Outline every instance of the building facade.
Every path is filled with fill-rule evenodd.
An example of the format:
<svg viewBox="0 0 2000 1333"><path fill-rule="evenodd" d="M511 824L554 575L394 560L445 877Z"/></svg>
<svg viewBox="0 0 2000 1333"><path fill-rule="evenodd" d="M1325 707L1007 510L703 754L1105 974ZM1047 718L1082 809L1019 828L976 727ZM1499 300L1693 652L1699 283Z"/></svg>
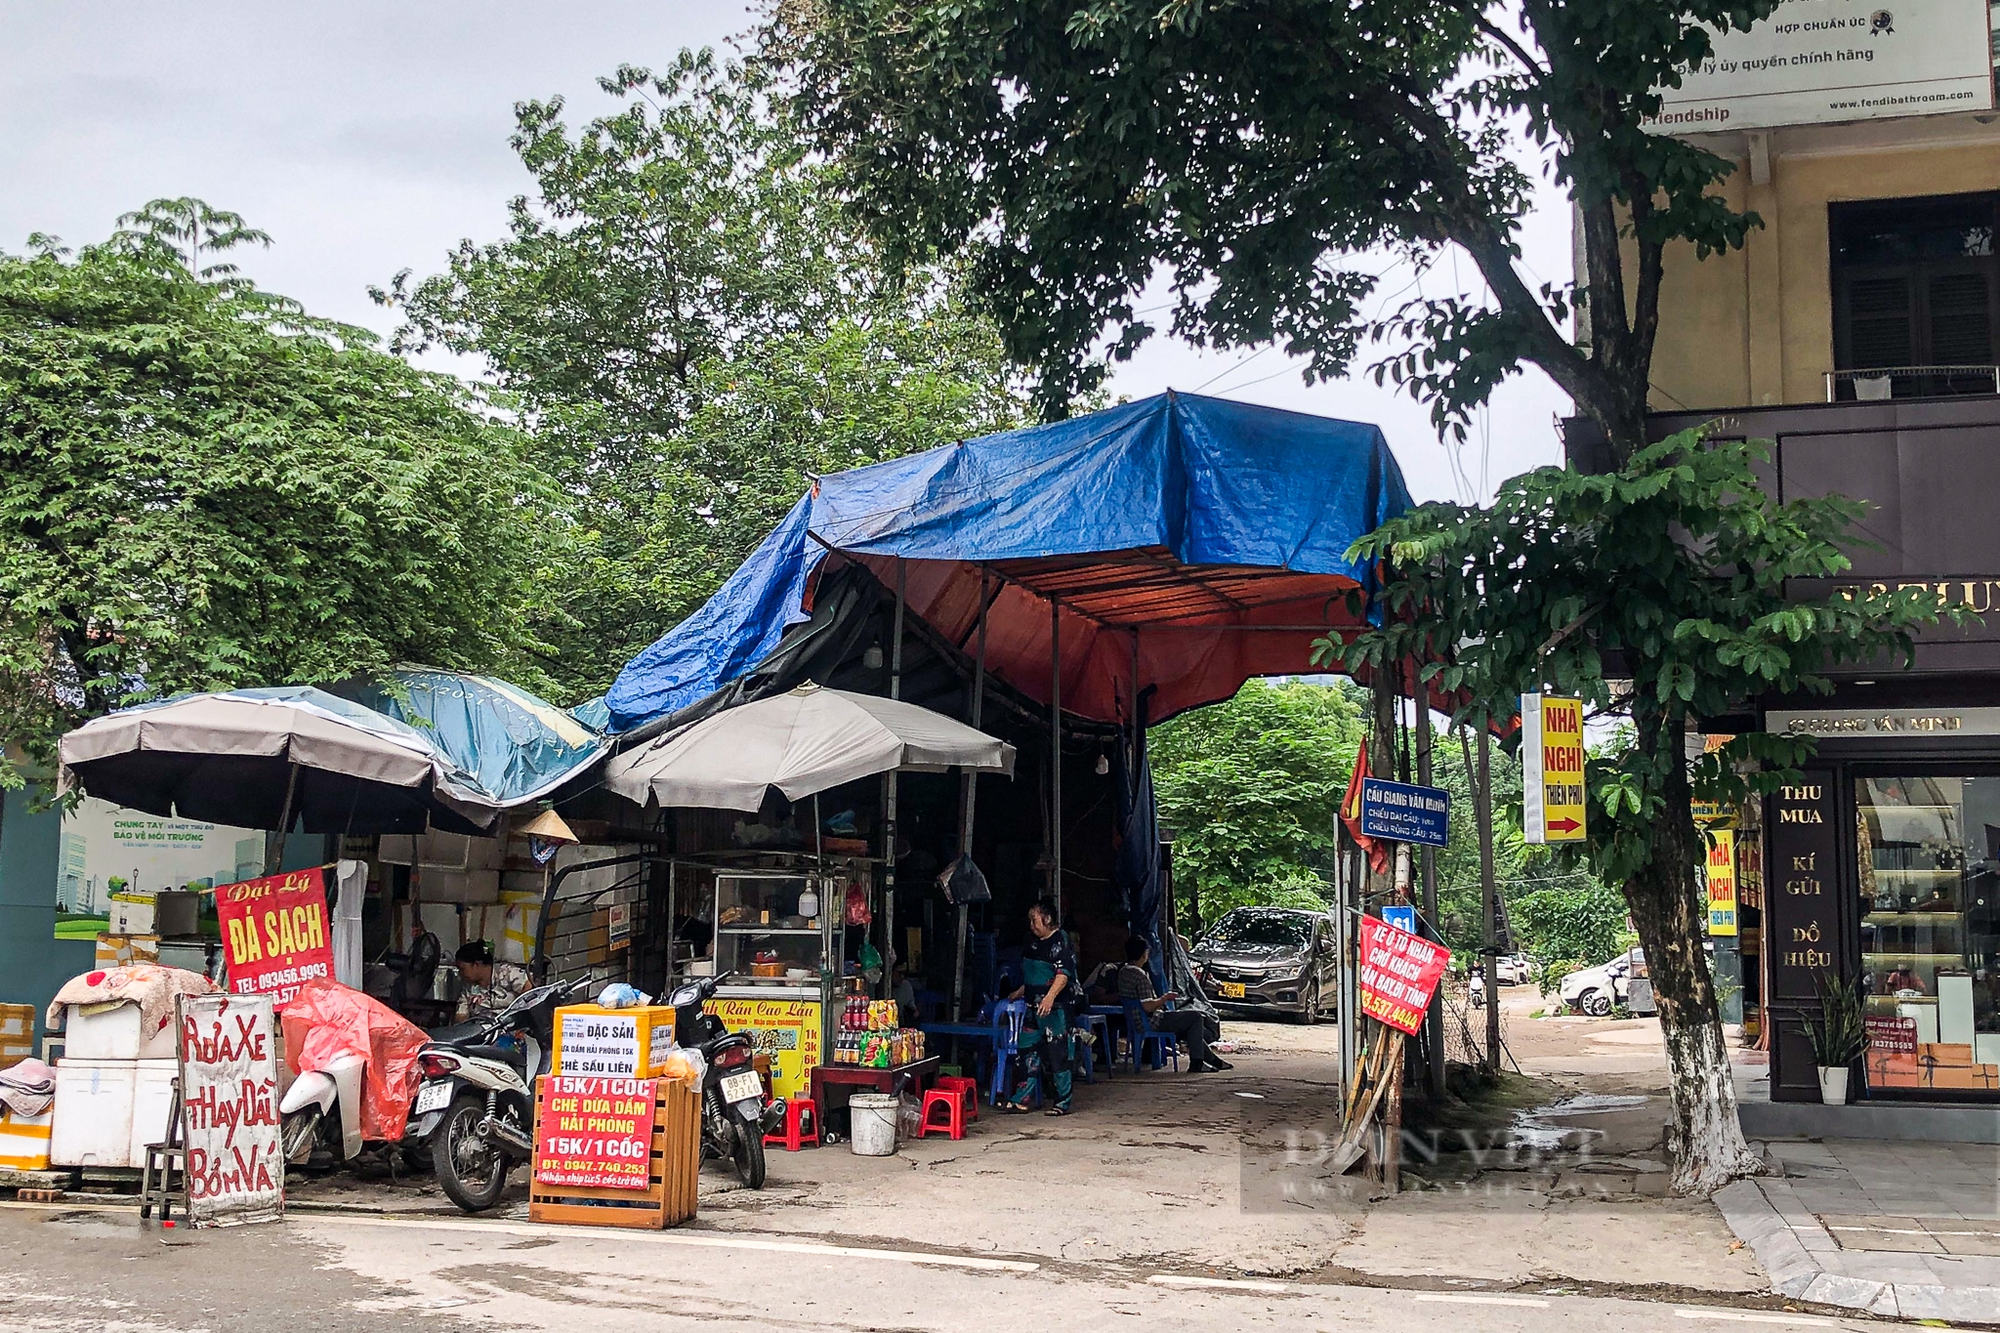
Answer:
<svg viewBox="0 0 2000 1333"><path fill-rule="evenodd" d="M1942 0L1890 10L1852 0L1790 0L1757 32L1718 43L1716 63L1668 101L1667 132L1686 135L1737 164L1722 193L1763 220L1742 250L1698 261L1691 249L1668 255L1653 381L1653 430L1660 436L1695 425L1775 444L1769 483L1782 498L1839 493L1870 503L1853 556L1852 584L1923 585L1986 620L1925 635L1909 668L1883 663L1843 670L1833 697L1764 700L1749 717L1710 720L1714 732L1749 726L1808 733L1819 739L1814 765L1738 830L1742 975L1745 1022L1769 1044L1774 1101L1821 1099L1808 1029L1830 977L1862 994L1870 1044L1854 1091L1875 1102L2000 1102L2000 114L1994 110L1992 16L1984 0ZM1588 431L1572 431L1571 457L1590 465Z"/></svg>

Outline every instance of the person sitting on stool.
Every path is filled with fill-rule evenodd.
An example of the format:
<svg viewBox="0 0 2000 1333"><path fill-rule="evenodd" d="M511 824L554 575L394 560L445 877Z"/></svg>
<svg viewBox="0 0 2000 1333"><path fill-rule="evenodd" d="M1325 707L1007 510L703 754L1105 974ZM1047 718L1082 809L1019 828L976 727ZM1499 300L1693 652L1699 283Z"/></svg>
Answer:
<svg viewBox="0 0 2000 1333"><path fill-rule="evenodd" d="M1121 1001L1136 1002L1146 1014L1150 1026L1156 1031L1177 1037L1189 1052L1189 1073L1229 1070L1234 1067L1214 1054L1210 1046L1209 1026L1214 1021L1197 1009L1171 1010L1166 1007L1177 995L1156 996L1148 966L1151 945L1142 937L1134 935L1127 940L1125 948L1127 962L1118 973L1118 993Z"/></svg>

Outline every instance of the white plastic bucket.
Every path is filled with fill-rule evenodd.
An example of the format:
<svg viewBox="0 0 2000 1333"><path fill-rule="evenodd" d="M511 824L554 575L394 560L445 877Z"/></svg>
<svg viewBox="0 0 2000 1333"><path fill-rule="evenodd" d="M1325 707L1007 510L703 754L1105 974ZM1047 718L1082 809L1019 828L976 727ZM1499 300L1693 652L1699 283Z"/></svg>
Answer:
<svg viewBox="0 0 2000 1333"><path fill-rule="evenodd" d="M896 1150L899 1099L893 1096L871 1093L856 1093L849 1099L851 1152L855 1155L879 1157L893 1155Z"/></svg>

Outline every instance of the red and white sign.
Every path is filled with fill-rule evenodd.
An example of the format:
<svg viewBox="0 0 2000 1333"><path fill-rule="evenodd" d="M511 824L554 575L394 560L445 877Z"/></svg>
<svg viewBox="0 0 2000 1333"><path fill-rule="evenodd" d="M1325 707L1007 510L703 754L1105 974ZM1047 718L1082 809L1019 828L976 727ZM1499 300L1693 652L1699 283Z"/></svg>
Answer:
<svg viewBox="0 0 2000 1333"><path fill-rule="evenodd" d="M196 1226L262 1221L280 1217L283 1206L283 1171L273 1002L267 995L182 995L177 999L180 1036L179 1073L182 1096L182 1140L186 1148L185 1171L189 1220Z"/></svg>
<svg viewBox="0 0 2000 1333"><path fill-rule="evenodd" d="M1412 1036L1420 1030L1433 995L1451 956L1444 946L1396 928L1377 918L1364 917L1361 922L1361 964L1359 976L1360 1006L1364 1014Z"/></svg>
<svg viewBox="0 0 2000 1333"><path fill-rule="evenodd" d="M545 1075L540 1117L537 1124L534 1180L543 1186L645 1190L650 1187L651 1154L656 1098L655 1080Z"/></svg>
<svg viewBox="0 0 2000 1333"><path fill-rule="evenodd" d="M230 993L238 995L269 994L280 1011L305 981L335 976L323 866L217 887L215 894Z"/></svg>

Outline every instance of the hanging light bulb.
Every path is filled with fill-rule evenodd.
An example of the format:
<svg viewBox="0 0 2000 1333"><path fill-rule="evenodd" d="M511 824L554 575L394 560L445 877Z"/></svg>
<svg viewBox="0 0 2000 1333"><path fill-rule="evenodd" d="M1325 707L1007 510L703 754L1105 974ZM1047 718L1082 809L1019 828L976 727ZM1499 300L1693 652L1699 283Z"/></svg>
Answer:
<svg viewBox="0 0 2000 1333"><path fill-rule="evenodd" d="M865 668L872 671L881 669L884 664L884 651L878 642L871 642L862 657L862 662Z"/></svg>

